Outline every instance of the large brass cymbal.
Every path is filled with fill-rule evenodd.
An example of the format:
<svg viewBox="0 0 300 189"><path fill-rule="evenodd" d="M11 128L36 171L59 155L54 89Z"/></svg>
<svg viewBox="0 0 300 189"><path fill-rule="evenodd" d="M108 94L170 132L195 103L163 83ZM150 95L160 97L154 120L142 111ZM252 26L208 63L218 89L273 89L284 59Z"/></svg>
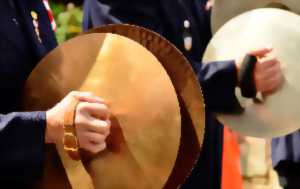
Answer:
<svg viewBox="0 0 300 189"><path fill-rule="evenodd" d="M157 59L158 59L169 75L176 91L179 99L181 110L182 125L180 147L178 156L172 174L164 188L169 189L178 188L179 185L183 184L188 175L190 174L193 167L199 156L204 136L205 117L204 108L204 101L199 83L199 82L195 76L189 63L183 55L175 46L158 34L142 27L123 24L118 24L114 25L109 25L90 30L88 33L92 33L96 32L101 33L115 33L129 38L136 41L141 44L154 54Z"/></svg>
<svg viewBox="0 0 300 189"><path fill-rule="evenodd" d="M23 102L27 110L44 110L52 106L60 100L69 92L73 90L89 91L108 100L113 117L111 134L108 140L108 146L107 150L99 154L87 164L87 169L92 177L95 188L107 189L114 188L147 188L160 189L165 185L171 173L177 157L180 139L181 122L179 105L176 93L168 75L160 63L151 52L132 40L115 34L89 34L77 37L63 44L48 54L34 70L30 76L26 84Z"/></svg>
<svg viewBox="0 0 300 189"><path fill-rule="evenodd" d="M296 0L215 0L212 12L211 23L213 33L214 33L222 26L228 21L232 18L240 14L253 9L270 7L274 7L283 9L287 9L295 13L300 14L300 1Z"/></svg>
<svg viewBox="0 0 300 189"><path fill-rule="evenodd" d="M251 50L271 45L273 46L275 54L282 63L283 72L285 77L285 81L281 89L270 96L266 96L262 104L255 103L251 100L242 98L239 91L236 92L238 99L245 108L245 112L240 115L219 115L220 120L235 130L245 135L268 138L287 134L296 130L300 127L300 105L299 101L300 89L300 63L299 65L300 55L299 51L300 45L300 16L288 11L270 8L258 9L247 12L231 20L222 27L215 35L209 44L204 56L204 62L232 59L236 59L244 55Z"/></svg>

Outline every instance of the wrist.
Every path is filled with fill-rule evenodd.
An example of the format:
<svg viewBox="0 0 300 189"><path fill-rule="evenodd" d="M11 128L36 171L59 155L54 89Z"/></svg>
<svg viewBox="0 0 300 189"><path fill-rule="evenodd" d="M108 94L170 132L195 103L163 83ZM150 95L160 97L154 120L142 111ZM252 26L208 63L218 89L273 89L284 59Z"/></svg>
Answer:
<svg viewBox="0 0 300 189"><path fill-rule="evenodd" d="M45 138L45 143L58 143L57 137L58 139L59 137L60 130L59 128L61 124L59 122L55 116L52 109L51 109L46 112L46 121Z"/></svg>
<svg viewBox="0 0 300 189"><path fill-rule="evenodd" d="M54 141L52 137L50 135L51 131L50 133L49 129L53 123L51 122L53 122L51 118L50 111L50 110L46 112L46 122L45 137L45 143L54 143Z"/></svg>

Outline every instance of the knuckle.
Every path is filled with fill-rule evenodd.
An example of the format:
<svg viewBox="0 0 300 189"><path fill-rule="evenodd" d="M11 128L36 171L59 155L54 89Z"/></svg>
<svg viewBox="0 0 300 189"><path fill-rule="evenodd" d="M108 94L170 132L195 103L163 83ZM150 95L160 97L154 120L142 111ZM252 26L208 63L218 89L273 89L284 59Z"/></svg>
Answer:
<svg viewBox="0 0 300 189"><path fill-rule="evenodd" d="M260 58L262 59L258 59L257 62L256 66L258 66L258 67L264 62L264 58Z"/></svg>
<svg viewBox="0 0 300 189"><path fill-rule="evenodd" d="M85 92L82 94L88 97L91 97L95 95L91 92L87 91L88 92Z"/></svg>
<svg viewBox="0 0 300 189"><path fill-rule="evenodd" d="M106 138L104 137L106 136L100 135L96 138L96 141L94 141L98 144L100 144L104 143Z"/></svg>
<svg viewBox="0 0 300 189"><path fill-rule="evenodd" d="M77 96L79 92L77 91L72 91L68 94L72 97L77 97Z"/></svg>
<svg viewBox="0 0 300 189"><path fill-rule="evenodd" d="M80 102L77 107L80 112L85 111L87 111L85 110L89 107L89 103L85 102Z"/></svg>
<svg viewBox="0 0 300 189"><path fill-rule="evenodd" d="M102 103L99 103L97 104L98 108L102 110L102 113L108 113L108 106L106 104Z"/></svg>
<svg viewBox="0 0 300 189"><path fill-rule="evenodd" d="M110 133L110 127L104 127L102 133L103 131L104 136L107 137Z"/></svg>
<svg viewBox="0 0 300 189"><path fill-rule="evenodd" d="M276 59L276 57L273 53L269 53L266 57L266 59L271 61Z"/></svg>
<svg viewBox="0 0 300 189"><path fill-rule="evenodd" d="M95 120L90 122L89 121L89 125L93 130L98 131L102 126L100 125L102 124L98 122L100 121Z"/></svg>
<svg viewBox="0 0 300 189"><path fill-rule="evenodd" d="M83 116L81 114L77 114L75 118L75 123L76 127L82 128L86 127L86 126L88 123L87 119Z"/></svg>
<svg viewBox="0 0 300 189"><path fill-rule="evenodd" d="M79 102L77 106L77 110L80 111L83 107L84 103L83 105L83 102Z"/></svg>
<svg viewBox="0 0 300 189"><path fill-rule="evenodd" d="M277 58L273 58L270 60L270 64L274 64L275 65L273 66L278 65L278 61Z"/></svg>
<svg viewBox="0 0 300 189"><path fill-rule="evenodd" d="M108 128L107 129L107 124L105 122L101 121L98 121L94 123L90 126L94 128L96 132L102 134L100 133L105 133Z"/></svg>
<svg viewBox="0 0 300 189"><path fill-rule="evenodd" d="M107 138L110 134L110 130L108 130L105 134L105 138Z"/></svg>
<svg viewBox="0 0 300 189"><path fill-rule="evenodd" d="M273 61L277 63L278 63L278 60L276 56L272 56L271 59Z"/></svg>
<svg viewBox="0 0 300 189"><path fill-rule="evenodd" d="M98 134L95 134L95 135L92 140L97 143L99 143L103 142L103 138L102 135Z"/></svg>
<svg viewBox="0 0 300 189"><path fill-rule="evenodd" d="M109 120L105 121L107 122L107 126L109 130L111 127L111 121Z"/></svg>
<svg viewBox="0 0 300 189"><path fill-rule="evenodd" d="M101 121L100 124L101 122L101 127L105 130L109 129L109 123L106 121Z"/></svg>
<svg viewBox="0 0 300 189"><path fill-rule="evenodd" d="M109 135L110 131L110 129L108 128L104 128L103 131L104 135L107 136Z"/></svg>

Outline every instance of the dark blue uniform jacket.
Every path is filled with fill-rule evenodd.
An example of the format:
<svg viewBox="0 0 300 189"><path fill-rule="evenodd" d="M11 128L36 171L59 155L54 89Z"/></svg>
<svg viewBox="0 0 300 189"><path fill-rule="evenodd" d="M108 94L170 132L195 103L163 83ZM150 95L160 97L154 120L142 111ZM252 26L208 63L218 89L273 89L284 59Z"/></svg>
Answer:
<svg viewBox="0 0 300 189"><path fill-rule="evenodd" d="M31 183L41 176L44 153L45 113L46 112L20 112L20 101L24 84L31 71L45 54L56 46L56 41L52 30L47 12L43 4L42 0L1 0L0 3L0 182L1 188L16 188L17 184L20 188L24 188L24 183ZM31 15L31 10L38 14L39 30L42 42L39 41L33 24L33 18ZM9 182L14 185L5 186Z"/></svg>

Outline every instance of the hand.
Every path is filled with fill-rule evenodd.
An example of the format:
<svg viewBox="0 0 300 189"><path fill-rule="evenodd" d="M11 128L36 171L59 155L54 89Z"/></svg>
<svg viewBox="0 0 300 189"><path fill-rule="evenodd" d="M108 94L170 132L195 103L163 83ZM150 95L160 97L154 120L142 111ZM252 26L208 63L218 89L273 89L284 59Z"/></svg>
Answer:
<svg viewBox="0 0 300 189"><path fill-rule="evenodd" d="M212 8L214 4L214 0L208 0L205 6L205 10L208 11L211 9L212 9Z"/></svg>
<svg viewBox="0 0 300 189"><path fill-rule="evenodd" d="M248 54L256 56L258 59L258 61L255 66L254 71L254 79L255 85L257 92L260 92L264 94L269 93L271 93L277 90L281 85L284 79L280 64L280 62L274 54L272 53L273 49L271 48L262 48L249 52ZM242 62L241 61L237 61L238 75L239 73L240 66Z"/></svg>
<svg viewBox="0 0 300 189"><path fill-rule="evenodd" d="M51 109L46 112L47 121L46 132L46 143L53 143L57 144L62 143L64 132L63 124L64 122L64 115L73 98L79 99L79 104L77 105L74 123L75 121L76 132L79 143L79 147L84 149L94 154L100 152L106 148L106 143L105 141L110 132L109 110L107 106L101 98L97 97L90 93L84 92L70 92L64 99Z"/></svg>

